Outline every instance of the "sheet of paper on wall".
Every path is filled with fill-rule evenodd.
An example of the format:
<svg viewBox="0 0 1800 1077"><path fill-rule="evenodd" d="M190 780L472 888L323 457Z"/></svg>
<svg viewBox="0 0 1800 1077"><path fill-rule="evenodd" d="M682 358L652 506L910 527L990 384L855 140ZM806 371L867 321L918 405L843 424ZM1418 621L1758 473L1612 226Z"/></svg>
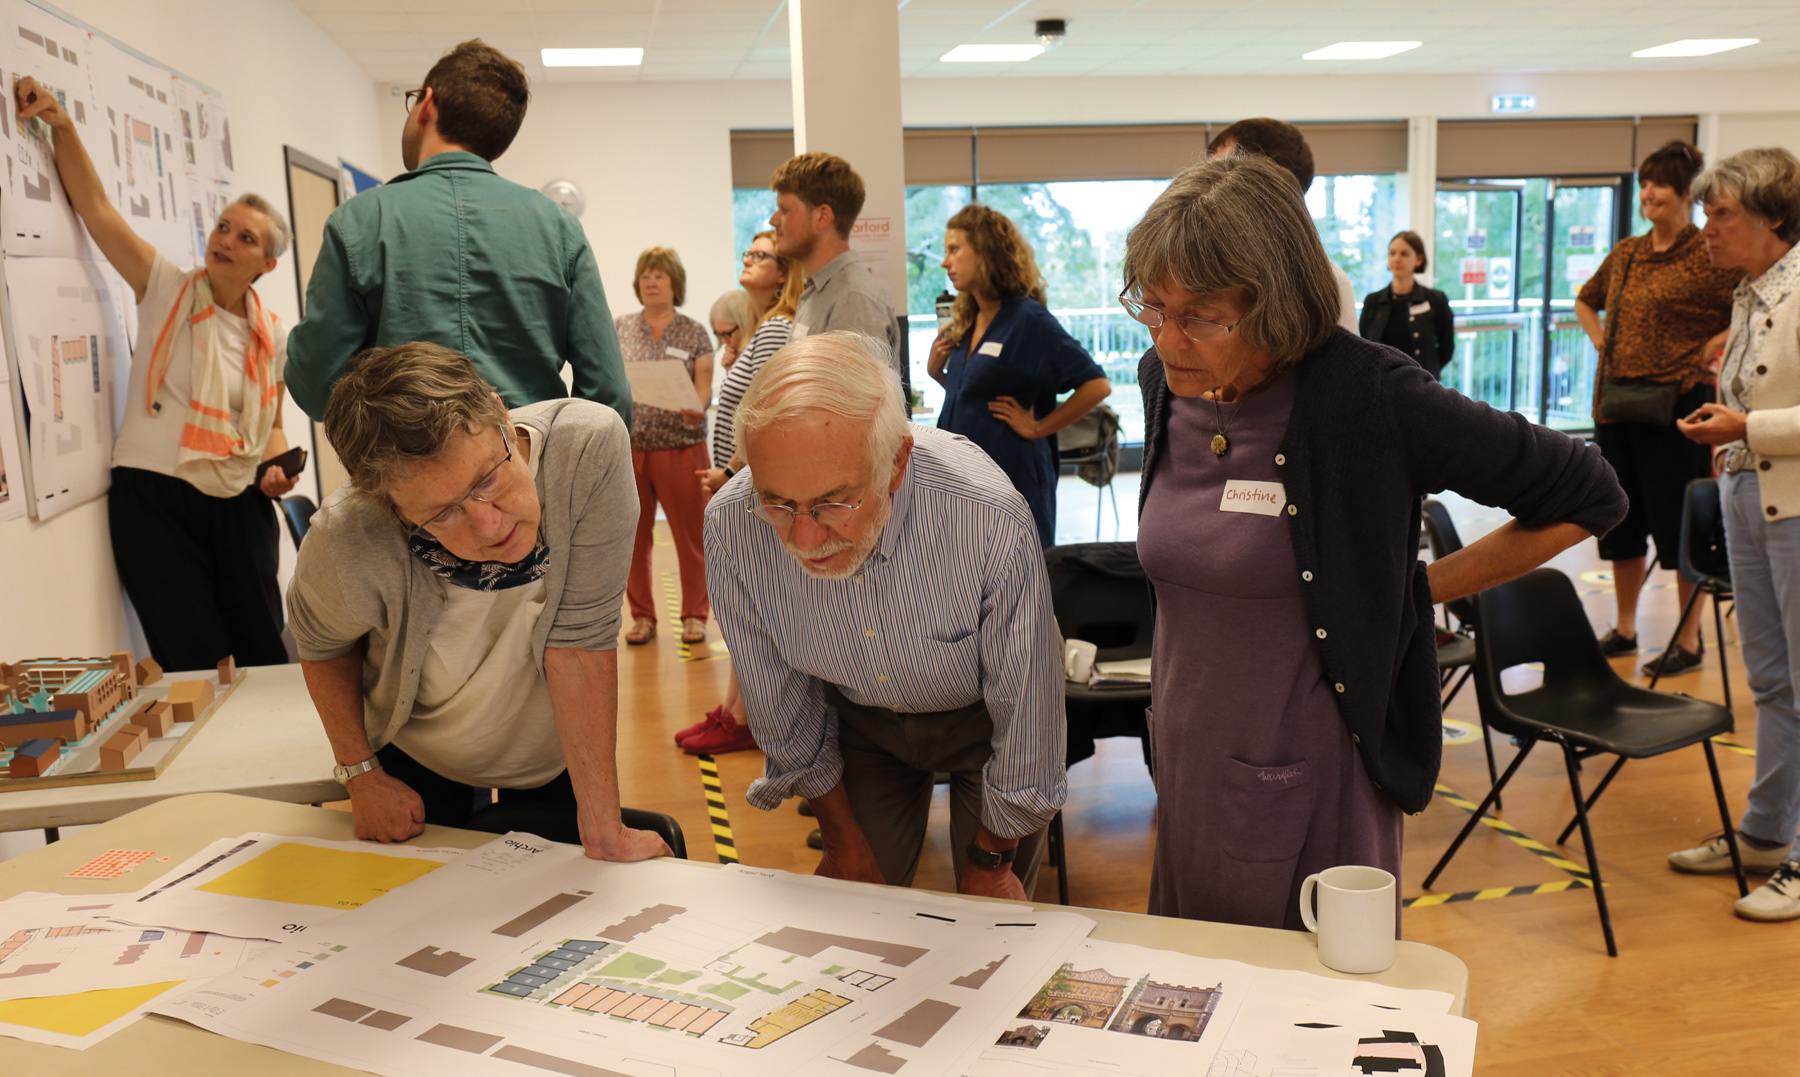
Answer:
<svg viewBox="0 0 1800 1077"><path fill-rule="evenodd" d="M0 901L0 1002L180 980L211 978L228 973L272 944L212 934L131 926L104 919L111 907L130 898L131 894L77 896L32 894Z"/></svg>
<svg viewBox="0 0 1800 1077"><path fill-rule="evenodd" d="M870 887L849 897L806 876L765 877L664 862L618 864L588 860L578 848L511 833L362 909L324 925L315 938L277 948L232 974L169 997L156 1011L238 1039L381 1074L450 1077L498 1072L747 1077L809 1075L958 1075L974 1059L987 1029L1073 951L1093 922L1076 914L979 903L963 906Z"/></svg>
<svg viewBox="0 0 1800 1077"><path fill-rule="evenodd" d="M184 151L179 142L179 117L173 98L173 73L102 38L94 37L92 47L96 104L103 112L109 135L101 144L89 143L90 157L111 159L112 173L107 194L135 231L183 267L194 265L190 215L186 212Z"/></svg>
<svg viewBox="0 0 1800 1077"><path fill-rule="evenodd" d="M667 411L700 410L701 403L685 363L672 361L630 362L624 364L633 395L633 403Z"/></svg>
<svg viewBox="0 0 1800 1077"><path fill-rule="evenodd" d="M0 201L0 249L6 253L69 258L100 258L68 201L55 168L49 128L41 119L18 122L13 95L16 81L29 75L54 96L72 119L85 144L95 149L95 164L104 182L111 173L97 146L105 141L106 127L95 96L91 35L85 30L24 0L0 0L0 81L7 96L0 123L0 145L4 145L6 173Z"/></svg>
<svg viewBox="0 0 1800 1077"><path fill-rule="evenodd" d="M10 319L6 329L19 380L27 427L21 432L28 445L36 517L47 519L103 494L108 489L115 415L115 368L128 361L123 326L100 266L93 262L56 258L5 257L4 270Z"/></svg>
<svg viewBox="0 0 1800 1077"><path fill-rule="evenodd" d="M191 239L194 266L203 263L208 236L222 210L234 197L233 179L234 169L229 123L221 97L177 74L173 81L181 144L182 183L181 187L183 222Z"/></svg>
<svg viewBox="0 0 1800 1077"><path fill-rule="evenodd" d="M1302 1073L1410 1072L1466 1075L1472 1073L1475 1024L1446 1014L1454 999L1449 993L1404 989L1090 939L992 1030L980 1059L966 1071L969 1077L1072 1077L1099 1071L1131 1077L1188 1072L1216 1077L1265 1077ZM1418 1066L1358 1068L1363 1058L1420 1061Z"/></svg>
<svg viewBox="0 0 1800 1077"><path fill-rule="evenodd" d="M21 413L20 403L13 390L10 365L0 345L0 521L13 519L26 514L29 498L27 483L28 461L22 451L22 442L18 435Z"/></svg>
<svg viewBox="0 0 1800 1077"><path fill-rule="evenodd" d="M461 851L251 833L214 842L112 910L111 917L133 924L274 940L309 937L328 921L383 897L435 871Z"/></svg>

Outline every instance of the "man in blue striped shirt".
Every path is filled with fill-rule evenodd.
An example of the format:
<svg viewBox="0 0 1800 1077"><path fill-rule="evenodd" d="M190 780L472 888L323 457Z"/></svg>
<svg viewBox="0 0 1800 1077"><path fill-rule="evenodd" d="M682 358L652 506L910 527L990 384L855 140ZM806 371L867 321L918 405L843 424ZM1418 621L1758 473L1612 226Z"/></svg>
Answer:
<svg viewBox="0 0 1800 1077"><path fill-rule="evenodd" d="M794 342L769 359L738 407L737 441L750 466L719 491L706 512L705 541L710 595L742 686L749 725L766 755L766 774L749 787L749 803L768 811L794 795L809 797L825 842L819 875L910 886L922 849L935 772L951 773L951 831L959 891L1020 899L1032 891L1048 822L1063 803L1065 728L1060 644L1032 516L1009 480L979 449L958 436L907 424L881 344L859 334L825 333Z"/></svg>

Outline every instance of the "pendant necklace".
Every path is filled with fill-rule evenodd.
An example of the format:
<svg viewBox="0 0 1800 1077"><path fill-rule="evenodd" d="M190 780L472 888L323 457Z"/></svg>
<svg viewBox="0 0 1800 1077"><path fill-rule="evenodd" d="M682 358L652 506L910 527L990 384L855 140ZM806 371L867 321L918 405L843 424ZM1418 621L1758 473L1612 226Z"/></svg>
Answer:
<svg viewBox="0 0 1800 1077"><path fill-rule="evenodd" d="M1215 409L1217 431L1211 440L1210 447L1213 454L1218 457L1222 457L1229 451L1230 445L1228 438L1228 431L1229 425L1223 413L1219 398L1219 394L1223 387L1219 390L1215 390L1212 401Z"/></svg>

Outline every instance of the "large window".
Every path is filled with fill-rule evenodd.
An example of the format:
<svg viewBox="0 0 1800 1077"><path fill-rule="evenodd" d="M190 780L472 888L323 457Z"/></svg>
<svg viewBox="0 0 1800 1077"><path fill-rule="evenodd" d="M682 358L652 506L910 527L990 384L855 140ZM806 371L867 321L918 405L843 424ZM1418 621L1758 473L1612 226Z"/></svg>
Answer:
<svg viewBox="0 0 1800 1077"><path fill-rule="evenodd" d="M733 190L734 254L740 257L743 252L748 250L755 235L770 228L769 220L776 207L776 193L766 187L758 188L741 188Z"/></svg>
<svg viewBox="0 0 1800 1077"><path fill-rule="evenodd" d="M1363 297L1388 285L1392 279L1387 269L1387 247L1392 236L1405 227L1405 211L1398 194L1398 175L1392 174L1317 176L1305 199L1327 254L1349 277L1358 303Z"/></svg>

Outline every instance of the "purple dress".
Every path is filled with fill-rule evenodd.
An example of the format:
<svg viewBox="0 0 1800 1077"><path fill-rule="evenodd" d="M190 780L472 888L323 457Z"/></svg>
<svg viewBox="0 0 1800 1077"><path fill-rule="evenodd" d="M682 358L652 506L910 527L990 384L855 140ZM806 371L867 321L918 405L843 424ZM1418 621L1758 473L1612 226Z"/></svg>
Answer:
<svg viewBox="0 0 1800 1077"><path fill-rule="evenodd" d="M1295 400L1299 377L1291 373L1242 403L1222 405L1230 446L1223 458L1209 450L1220 423L1212 401L1176 397L1171 404L1166 452L1158 459L1141 517L1138 550L1157 599L1150 728L1157 792L1157 838L1148 911L1152 914L1300 930L1299 887L1308 874L1339 864L1367 864L1399 874L1403 812L1372 786L1325 678L1307 615L1284 502L1273 516L1223 507L1271 507L1271 487L1283 479L1278 454Z"/></svg>

